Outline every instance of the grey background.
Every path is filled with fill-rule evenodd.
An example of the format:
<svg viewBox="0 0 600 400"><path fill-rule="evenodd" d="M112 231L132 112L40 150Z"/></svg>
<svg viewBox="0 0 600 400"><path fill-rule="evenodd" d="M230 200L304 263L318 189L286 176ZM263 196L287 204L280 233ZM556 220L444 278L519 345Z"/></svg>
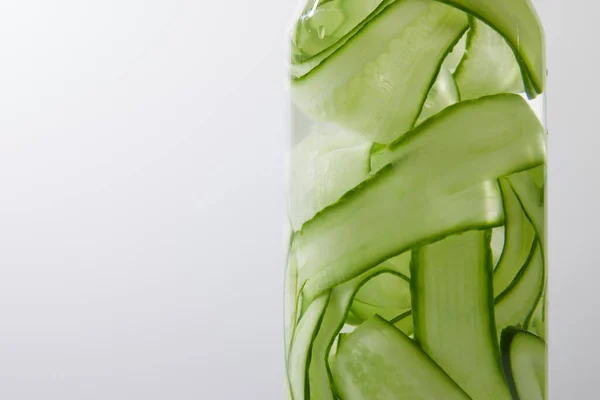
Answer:
<svg viewBox="0 0 600 400"><path fill-rule="evenodd" d="M75 1L4 0L0 4L0 399L37 399L283 399L285 395L281 326L283 263L283 168L285 142L284 35L297 4L295 0L242 1L140 0ZM550 186L551 393L553 399L596 399L600 348L596 344L598 322L598 176L598 39L600 32L597 4L586 0L535 0L547 30L549 70Z"/></svg>

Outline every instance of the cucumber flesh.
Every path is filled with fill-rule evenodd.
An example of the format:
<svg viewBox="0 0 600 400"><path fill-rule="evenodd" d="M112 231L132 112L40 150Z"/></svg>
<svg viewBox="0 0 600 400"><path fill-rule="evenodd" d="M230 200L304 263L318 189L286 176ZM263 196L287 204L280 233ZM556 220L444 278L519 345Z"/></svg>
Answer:
<svg viewBox="0 0 600 400"><path fill-rule="evenodd" d="M522 400L545 400L547 397L547 383L546 379L547 357L547 350L546 345L542 339L528 332L523 331L516 328L509 328L502 333L502 343L503 357L507 374L514 383L514 390L517 397Z"/></svg>
<svg viewBox="0 0 600 400"><path fill-rule="evenodd" d="M293 338L288 360L288 377L293 399L298 400L309 399L309 394L306 389L308 376L307 372L310 361L312 345L323 317L323 313L329 301L329 294L327 293L312 302L306 311L302 316L294 332Z"/></svg>
<svg viewBox="0 0 600 400"><path fill-rule="evenodd" d="M293 183L290 188L289 215L294 230L299 230L304 222L312 218L318 211L335 202L346 192L368 177L370 169L370 155L372 144L357 134L334 126L321 126L296 145L291 155L291 179Z"/></svg>
<svg viewBox="0 0 600 400"><path fill-rule="evenodd" d="M343 400L430 400L434 399L455 400L466 400L470 399L442 369L437 365L407 336L379 317L374 317L360 326L342 342L332 369L335 386Z"/></svg>
<svg viewBox="0 0 600 400"><path fill-rule="evenodd" d="M491 231L472 231L453 236L413 251L411 271L411 290L413 297L413 308L416 340L427 354L473 399L488 399L511 400L511 395L503 374L493 312L492 265L490 241Z"/></svg>
<svg viewBox="0 0 600 400"><path fill-rule="evenodd" d="M464 56L455 73L456 82L462 99L471 99L498 93L522 93L524 89L520 68L514 53L503 37L483 22L471 17L470 29L468 33L467 48Z"/></svg>
<svg viewBox="0 0 600 400"><path fill-rule="evenodd" d="M423 105L423 107L415 125L418 125L431 116L441 111L445 108L460 101L460 96L458 88L452 74L444 67L442 67L437 78L428 95Z"/></svg>
<svg viewBox="0 0 600 400"><path fill-rule="evenodd" d="M292 41L292 63L299 63L311 58L334 45L371 15L381 4L383 0L334 0L330 1L314 0L308 2L302 14L298 20Z"/></svg>
<svg viewBox="0 0 600 400"><path fill-rule="evenodd" d="M538 18L529 0L496 0L492 1L470 0L436 0L462 10L482 21L499 33L512 49L521 68L526 91L531 99L543 92L544 88L546 69L545 65L543 31Z"/></svg>
<svg viewBox="0 0 600 400"><path fill-rule="evenodd" d="M310 398L314 400L334 400L335 396L332 390L328 360L331 349L337 336L342 329L354 297L361 287L382 274L392 274L406 282L409 279L397 271L392 264L383 263L379 266L347 282L332 289L329 302L324 311L323 317L312 345L311 363L308 367Z"/></svg>
<svg viewBox="0 0 600 400"><path fill-rule="evenodd" d="M448 108L414 130L402 141L392 145L381 156L389 165L346 194L336 203L326 208L305 224L295 237L300 282L304 285L304 294L309 301L325 291L418 244L477 227L484 228L502 225L503 217L497 184L485 181L542 164L546 155L543 130L536 116L519 95L500 95L459 103Z"/></svg>
<svg viewBox="0 0 600 400"><path fill-rule="evenodd" d="M359 5L360 10L354 10L354 20L347 19L334 31L334 25L339 14L335 8L329 7L323 14L328 20L326 24L329 26L321 25L325 21L313 21L311 16L306 14L297 23L295 36L292 40L291 66L290 67L292 79L298 79L308 74L316 67L341 48L358 32L368 23L396 0L373 1L369 1L364 5L360 2L354 2L353 7ZM319 48L323 50L313 49L312 53L317 53L312 56L303 52L309 52L309 49L300 49L299 46L306 47L298 42L301 40L299 36L305 35L309 35L318 36L323 35L322 43L314 43ZM371 8L374 3L380 4L365 18L357 24L343 36L340 35L359 18L357 14L364 13ZM331 33L331 39L325 37L325 33ZM335 2L339 9L342 0ZM300 30L313 30L310 32L300 32ZM312 5L307 11L308 12L313 9ZM317 19L321 17L320 14Z"/></svg>
<svg viewBox="0 0 600 400"><path fill-rule="evenodd" d="M497 267L494 272L493 282L495 296L500 295L510 284L515 278L517 274L525 264L530 254L536 235L531 223L524 212L518 198L510 185L508 180L500 178L499 183L502 194L505 216L506 225L505 234L505 243L503 251Z"/></svg>
<svg viewBox="0 0 600 400"><path fill-rule="evenodd" d="M288 256L288 262L286 270L285 285L284 311L285 331L285 349L286 361L288 357L292 339L292 334L295 330L297 305L296 300L296 293L298 293L297 282L297 271L296 260L292 252Z"/></svg>
<svg viewBox="0 0 600 400"><path fill-rule="evenodd" d="M544 261L540 244L536 241L528 261L519 272L515 279L508 288L495 299L496 326L498 330L498 334L507 327L512 326L524 326L533 313L542 296L542 292L544 285Z"/></svg>
<svg viewBox="0 0 600 400"><path fill-rule="evenodd" d="M375 17L339 50L305 76L292 82L292 99L305 114L315 120L324 120L342 125L363 135L370 141L381 143L390 143L413 126L421 111L423 103L446 55L460 38L469 24L465 14L451 7L426 0L401 0L392 4Z"/></svg>

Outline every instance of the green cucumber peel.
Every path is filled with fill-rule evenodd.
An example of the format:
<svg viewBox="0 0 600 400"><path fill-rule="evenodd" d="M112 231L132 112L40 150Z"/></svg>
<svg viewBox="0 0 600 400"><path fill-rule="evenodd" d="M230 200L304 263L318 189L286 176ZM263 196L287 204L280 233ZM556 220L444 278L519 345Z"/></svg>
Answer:
<svg viewBox="0 0 600 400"><path fill-rule="evenodd" d="M491 239L491 231L471 231L458 235L454 235L440 241L413 251L411 270L411 287L415 333L415 339L427 354L473 399L511 400L511 395L502 370L494 316L494 301L492 283L493 266L490 243Z"/></svg>
<svg viewBox="0 0 600 400"><path fill-rule="evenodd" d="M503 94L459 103L447 108L408 133L403 140L393 143L378 157L378 161L387 164L368 179L347 193L336 203L322 210L295 235L300 282L304 283L304 294L309 302L323 292L414 246L434 241L448 235L472 229L483 229L502 225L504 219L499 190L496 183L490 184L485 181L537 166L545 161L545 139L542 126L525 101L519 95ZM377 233L364 229L368 225L377 226ZM509 113L512 119L504 118ZM442 215L435 215L437 209ZM426 147L428 152L420 151Z"/></svg>

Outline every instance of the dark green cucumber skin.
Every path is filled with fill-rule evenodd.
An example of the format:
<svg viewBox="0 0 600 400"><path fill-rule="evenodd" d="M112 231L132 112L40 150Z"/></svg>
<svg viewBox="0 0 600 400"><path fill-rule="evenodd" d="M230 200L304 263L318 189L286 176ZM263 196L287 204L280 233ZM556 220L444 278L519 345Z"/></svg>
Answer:
<svg viewBox="0 0 600 400"><path fill-rule="evenodd" d="M541 338L528 331L516 326L506 328L502 332L500 346L503 368L508 379L509 387L514 400L528 400L526 399L519 399L514 376L511 365L510 349L514 338L519 334L524 334L529 335L543 342Z"/></svg>

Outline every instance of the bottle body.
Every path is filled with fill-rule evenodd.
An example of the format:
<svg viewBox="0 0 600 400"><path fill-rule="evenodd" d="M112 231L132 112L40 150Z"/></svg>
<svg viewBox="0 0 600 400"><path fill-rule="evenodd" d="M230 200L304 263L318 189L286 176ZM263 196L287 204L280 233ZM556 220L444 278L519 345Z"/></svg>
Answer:
<svg viewBox="0 0 600 400"><path fill-rule="evenodd" d="M546 135L544 101L545 66L542 29L533 9L527 0L509 0L490 6L485 0L457 0L442 2L430 0L311 0L304 6L291 35L290 90L293 104L289 174L288 211L292 231L286 273L285 305L286 367L291 399L501 399L546 397L546 220L545 197Z"/></svg>

